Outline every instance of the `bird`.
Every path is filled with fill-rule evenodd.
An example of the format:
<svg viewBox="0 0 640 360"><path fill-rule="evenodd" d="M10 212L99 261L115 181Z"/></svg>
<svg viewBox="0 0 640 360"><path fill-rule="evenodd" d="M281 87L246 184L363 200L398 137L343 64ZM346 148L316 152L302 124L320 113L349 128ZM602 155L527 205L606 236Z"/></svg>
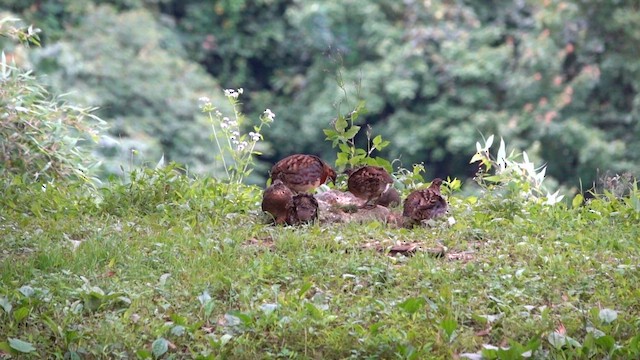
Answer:
<svg viewBox="0 0 640 360"><path fill-rule="evenodd" d="M401 204L400 193L395 188L390 186L390 187L386 189L376 201L376 205L387 207L395 207Z"/></svg>
<svg viewBox="0 0 640 360"><path fill-rule="evenodd" d="M280 179L276 179L270 186L266 188L263 194L262 205L262 210L271 214L274 219L276 224L286 224L288 208L292 202L294 194Z"/></svg>
<svg viewBox="0 0 640 360"><path fill-rule="evenodd" d="M393 183L393 179L389 173L384 168L376 166L363 166L359 168L347 170L348 178L347 184L349 192L350 192L357 197L366 201L361 207L375 207L378 200L381 196Z"/></svg>
<svg viewBox="0 0 640 360"><path fill-rule="evenodd" d="M447 202L442 196L440 192L440 187L443 181L439 178L435 178L428 188L414 191L410 193L404 201L403 210L403 216L405 219L405 224L411 226L422 221L434 218L443 215L447 210L448 206Z"/></svg>
<svg viewBox="0 0 640 360"><path fill-rule="evenodd" d="M287 215L286 222L290 225L298 225L315 221L318 217L318 210L319 204L316 198L312 194L306 193L299 193L301 194L294 195L291 202L287 205Z"/></svg>
<svg viewBox="0 0 640 360"><path fill-rule="evenodd" d="M329 179L334 183L336 179L336 171L325 162L317 156L304 154L295 154L284 158L277 162L271 169L270 173L272 181L279 179L295 193L302 193L313 190L323 184Z"/></svg>

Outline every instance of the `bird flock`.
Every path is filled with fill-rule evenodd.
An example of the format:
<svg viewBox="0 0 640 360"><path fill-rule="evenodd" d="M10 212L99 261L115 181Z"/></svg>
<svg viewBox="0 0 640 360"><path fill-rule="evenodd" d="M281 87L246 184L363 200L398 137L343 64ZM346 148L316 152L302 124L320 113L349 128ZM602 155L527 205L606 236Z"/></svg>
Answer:
<svg viewBox="0 0 640 360"><path fill-rule="evenodd" d="M295 154L284 158L272 166L270 173L271 185L264 190L262 202L262 210L271 215L275 224L297 225L312 222L318 219L320 210L319 203L315 196L311 194L315 189L328 181L335 183L337 176L336 171L318 156L305 154ZM363 166L343 172L348 176L347 185L348 192L358 199L364 202L358 204L355 211L366 211L381 207L387 208L399 206L401 202L400 193L393 186L394 179L384 168L376 166ZM408 195L404 201L401 224L407 227L412 227L425 221L442 215L446 213L448 206L446 199L440 194L441 179L435 178L428 188L415 190Z"/></svg>

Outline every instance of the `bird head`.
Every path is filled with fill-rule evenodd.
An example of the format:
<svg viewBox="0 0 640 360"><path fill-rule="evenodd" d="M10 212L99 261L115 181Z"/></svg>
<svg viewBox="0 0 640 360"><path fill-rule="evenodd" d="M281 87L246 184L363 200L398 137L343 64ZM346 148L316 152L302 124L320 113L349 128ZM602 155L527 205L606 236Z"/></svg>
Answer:
<svg viewBox="0 0 640 360"><path fill-rule="evenodd" d="M435 190L439 193L440 192L440 188L443 182L444 181L440 178L437 178L433 179L429 188Z"/></svg>
<svg viewBox="0 0 640 360"><path fill-rule="evenodd" d="M325 170L326 178L331 180L331 181L335 186L335 182L337 178L337 174L335 170L328 165L325 164Z"/></svg>

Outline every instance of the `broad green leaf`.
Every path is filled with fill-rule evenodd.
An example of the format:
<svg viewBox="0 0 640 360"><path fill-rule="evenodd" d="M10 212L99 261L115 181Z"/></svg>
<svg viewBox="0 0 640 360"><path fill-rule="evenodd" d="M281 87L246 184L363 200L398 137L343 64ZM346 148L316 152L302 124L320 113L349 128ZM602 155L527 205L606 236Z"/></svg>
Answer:
<svg viewBox="0 0 640 360"><path fill-rule="evenodd" d="M573 208L577 208L581 206L584 201L584 198L582 194L578 194L573 198L572 202L572 206Z"/></svg>
<svg viewBox="0 0 640 360"><path fill-rule="evenodd" d="M30 310L27 306L25 306L16 310L13 314L13 316L16 321L16 322L20 322L24 319L29 316Z"/></svg>
<svg viewBox="0 0 640 360"><path fill-rule="evenodd" d="M350 152L351 154L351 147L344 143L340 143L338 146L341 152L349 154Z"/></svg>
<svg viewBox="0 0 640 360"><path fill-rule="evenodd" d="M595 339L595 344L600 347L608 351L612 351L615 346L615 340L612 336L608 335L605 335Z"/></svg>
<svg viewBox="0 0 640 360"><path fill-rule="evenodd" d="M348 139L350 139L354 138L361 128L360 126L354 125L346 131L345 132L343 136Z"/></svg>
<svg viewBox="0 0 640 360"><path fill-rule="evenodd" d="M345 118L341 115L342 116L339 116L334 125L335 128L338 133L344 133L346 128L347 128L348 124Z"/></svg>
<svg viewBox="0 0 640 360"><path fill-rule="evenodd" d="M161 357L163 355L168 351L168 347L169 343L165 338L161 337L157 339L152 343L152 352L154 357L157 358Z"/></svg>
<svg viewBox="0 0 640 360"><path fill-rule="evenodd" d="M30 353L36 351L35 347L30 343L19 339L13 338L8 338L9 346L14 350L23 353Z"/></svg>
<svg viewBox="0 0 640 360"><path fill-rule="evenodd" d="M407 299L403 302L398 305L401 309L410 314L414 314L416 312L426 304L426 299L422 297L414 297L416 298L411 298Z"/></svg>
<svg viewBox="0 0 640 360"><path fill-rule="evenodd" d="M456 320L450 317L445 318L441 321L440 326L444 331L447 336L447 338L451 340L453 333L454 333L458 326Z"/></svg>

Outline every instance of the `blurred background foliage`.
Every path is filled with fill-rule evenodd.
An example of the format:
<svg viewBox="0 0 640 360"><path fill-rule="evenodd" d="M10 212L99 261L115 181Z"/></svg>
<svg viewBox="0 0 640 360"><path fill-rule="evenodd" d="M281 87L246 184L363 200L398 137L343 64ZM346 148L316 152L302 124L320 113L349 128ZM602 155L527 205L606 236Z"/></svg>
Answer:
<svg viewBox="0 0 640 360"><path fill-rule="evenodd" d="M101 108L95 113L110 124L109 135L101 140L100 156L105 160L104 173L116 173L122 164L154 163L162 156L185 164L194 172L216 174L215 151L205 117L200 113L196 102L201 95L224 107L222 88L244 88L244 112L254 120L268 107L276 113L276 120L263 134L268 147L261 159L265 165L294 152L315 153L333 161L336 152L324 138L323 131L339 113L346 113L363 98L369 112L357 120L392 142L381 156L400 159L404 168L424 161L428 176L472 177L476 169L468 163L478 140L490 134L504 137L509 146L526 151L535 163L548 163L548 175L568 187L591 184L601 172L640 174L640 55L640 2L620 0L515 0L511 1L379 0L212 0L32 1L0 0L0 8L42 29L42 49L31 50L23 65L33 67L58 92L69 92L68 99ZM250 180L258 183L267 175L264 169Z"/></svg>

